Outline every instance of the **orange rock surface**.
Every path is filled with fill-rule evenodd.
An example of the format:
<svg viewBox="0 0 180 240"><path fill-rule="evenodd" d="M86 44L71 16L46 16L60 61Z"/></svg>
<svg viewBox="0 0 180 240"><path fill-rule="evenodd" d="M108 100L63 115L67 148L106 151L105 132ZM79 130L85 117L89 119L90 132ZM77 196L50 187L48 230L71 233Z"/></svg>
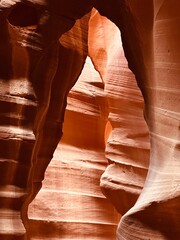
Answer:
<svg viewBox="0 0 180 240"><path fill-rule="evenodd" d="M0 240L79 239L103 239L132 240L137 239L180 240L180 133L180 72L179 19L180 2L176 0L114 0L110 2L106 0L61 0L0 0L0 175ZM62 129L65 134L62 139Z"/></svg>
<svg viewBox="0 0 180 240"><path fill-rule="evenodd" d="M64 135L56 150L53 158L46 172L45 179L43 182L43 187L40 192L32 203L29 208L30 226L32 234L32 239L68 239L76 239L80 240L85 239L115 239L117 226L120 216L107 199L103 195L100 189L100 178L107 165L107 161L105 157L104 146L104 131L107 118L104 111L106 102L104 94L102 81L98 73L95 71L90 59L88 58L78 81L69 94L64 126Z"/></svg>
<svg viewBox="0 0 180 240"><path fill-rule="evenodd" d="M96 68L99 71L105 85L104 90L105 96L108 103L108 119L105 131L110 134L107 138L105 151L106 157L109 161L109 165L101 178L101 187L104 193L112 202L118 211L123 214L133 206L137 199L143 187L146 176L149 163L149 137L148 130L143 117L143 99L139 89L137 86L134 76L128 67L127 61L124 56L119 30L115 25L106 18L101 16L95 10L90 20L89 35L89 53L93 61ZM120 198L122 202L118 202Z"/></svg>

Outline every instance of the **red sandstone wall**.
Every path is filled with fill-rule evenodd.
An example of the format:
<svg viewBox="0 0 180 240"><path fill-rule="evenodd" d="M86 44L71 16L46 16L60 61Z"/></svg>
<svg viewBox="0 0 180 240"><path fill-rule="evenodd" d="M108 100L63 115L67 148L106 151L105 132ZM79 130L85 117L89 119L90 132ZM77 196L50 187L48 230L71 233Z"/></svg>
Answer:
<svg viewBox="0 0 180 240"><path fill-rule="evenodd" d="M141 0L112 0L111 6L107 0L67 1L9 0L0 2L0 175L0 239L5 240L56 239L105 239L132 240L137 239L180 240L180 204L179 131L180 127L179 42L179 19L180 2L168 0L145 1ZM80 80L69 95L64 128L64 137L58 146L61 135L67 94L78 79ZM93 10L92 15L88 13L93 6L118 26L116 26ZM149 129L150 147L150 159L149 152L148 131L142 115L143 104L145 118ZM121 30L123 47L127 61L125 60L117 27ZM144 104L139 90L136 85L134 75L144 97ZM123 215L118 225L119 215L109 202ZM102 195L98 184L109 200ZM58 144L53 161L49 164ZM45 172L48 165L45 181L43 181ZM90 56L85 64L86 55ZM40 192L42 180L44 184Z"/></svg>
<svg viewBox="0 0 180 240"><path fill-rule="evenodd" d="M78 81L68 95L68 103L65 116L65 121L63 129L64 135L46 172L46 177L43 183L43 187L38 195L29 208L29 214L31 221L33 235L33 239L45 238L68 239L116 239L116 230L120 215L113 207L112 202L121 215L128 210L135 202L140 193L145 180L148 164L149 150L147 129L143 117L143 100L132 73L128 69L126 60L123 53L119 31L115 25L105 18L100 16L95 10L92 12L89 29L89 53L97 70L95 70L90 58L88 57ZM101 188L110 201L110 202L104 197L100 189L100 177L101 179ZM108 169L106 168L109 161ZM110 130L108 127L110 123Z"/></svg>
<svg viewBox="0 0 180 240"><path fill-rule="evenodd" d="M91 60L87 58L85 66L81 75L77 83L69 94L64 127L64 136L55 152L54 157L47 169L45 179L43 183L43 187L29 208L29 216L31 219L32 235L32 239L68 239L76 239L80 240L85 239L99 239L107 240L116 238L116 229L120 216L109 201L104 197L100 189L100 178L106 167L108 162L105 156L104 131L107 118L106 101L104 93L102 80L94 69Z"/></svg>

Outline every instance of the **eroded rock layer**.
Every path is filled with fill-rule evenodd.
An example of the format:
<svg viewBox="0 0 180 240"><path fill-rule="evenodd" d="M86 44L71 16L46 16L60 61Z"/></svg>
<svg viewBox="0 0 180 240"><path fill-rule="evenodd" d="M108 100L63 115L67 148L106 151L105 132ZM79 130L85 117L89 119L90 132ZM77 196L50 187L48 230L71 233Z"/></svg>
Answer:
<svg viewBox="0 0 180 240"><path fill-rule="evenodd" d="M124 54L121 43L120 32L116 26L106 18L101 16L97 11L94 11L90 20L89 33L89 53L93 61L96 68L100 73L104 82L105 86L104 90L106 98L108 102L108 120L105 131L107 135L106 151L106 157L109 161L109 165L101 179L101 186L105 195L112 201L118 211L123 214L133 206L137 199L143 187L146 176L149 163L149 137L148 130L143 117L143 99L134 77L132 73L129 69ZM118 200L121 199L121 204Z"/></svg>
<svg viewBox="0 0 180 240"><path fill-rule="evenodd" d="M180 133L180 87L179 74L180 52L179 39L180 35L179 26L180 20L179 16L180 4L179 0L152 0L148 1L138 0L112 0L110 5L108 0L68 0L64 1L36 0L1 0L0 5L0 162L0 236L1 240L31 238L38 239L42 237L59 238L59 234L64 238L78 238L77 231L82 225L92 233L92 222L98 219L93 238L103 239L102 225L108 239L115 237L115 228L117 221L117 214L100 193L97 182L106 165L106 157L109 161L109 165L101 179L101 187L118 211L124 214L120 221L117 231L117 240L152 239L164 240L169 239L178 240L180 236ZM45 197L48 201L48 181L30 208L31 222L27 217L28 206L41 188L45 172L62 135L62 130L67 94L75 83L82 71L88 51L98 75L98 80L89 80L90 72L87 76L88 82L79 85L75 91L70 93L70 100L67 111L67 119L64 129L66 134L54 157L54 165L58 164L56 157L64 153L67 157L59 163L62 167L64 176L74 174L82 179L91 177L91 171L85 171L93 168L94 190L89 189L80 193L78 185L76 190L70 186L69 191L63 190L63 184L52 191L55 199L61 198L64 205L55 209L62 210L63 217L67 220L64 224L60 215L56 213L53 206L47 209L41 202ZM148 168L148 158L147 129L142 116L142 99L122 53L121 43L116 30L106 19L101 17L93 10L91 17L88 13L94 7L103 15L110 19L120 29L123 47L129 67L134 74L144 99L144 115L150 132L150 162ZM42 217L36 215L36 203L41 214L46 209L53 212L49 225ZM92 215L81 215L82 211L77 212L77 221L75 221L75 210L80 205L94 210ZM73 214L69 215L65 211L70 205L69 198L77 204L70 207ZM93 236L81 232L81 239ZM87 62L85 66L89 66L93 73L91 62ZM73 129L69 119L74 119ZM83 168L76 170L79 163ZM96 202L92 209L91 200ZM106 148L104 152L104 132ZM87 155L82 153L82 149L86 150ZM76 125L83 121L82 127ZM147 167L149 171L145 180ZM80 151L82 158L77 157ZM43 229L41 234L37 228ZM49 232L46 226L51 226ZM76 161L71 162L74 156ZM32 233L29 222L33 228ZM78 104L83 107L78 109ZM110 210L114 215L109 215ZM89 160L95 157L95 161Z"/></svg>
<svg viewBox="0 0 180 240"><path fill-rule="evenodd" d="M98 71L95 70L89 58L87 58L83 71L75 86L69 94L65 121L63 129L64 136L46 173L46 178L44 182L44 186L33 203L30 205L29 214L33 228L32 232L37 233L32 237L37 240L43 228L49 225L49 230L53 226L54 232L45 230L44 238L55 237L64 239L68 238L87 239L115 239L116 225L118 216L102 195L99 188L100 178L104 170L108 160L110 164L101 178L101 187L106 195L115 206L118 211L122 214L128 210L135 202L141 191L144 183L147 171L149 155L148 132L143 117L143 104L142 97L135 81L133 74L128 70L127 65L122 49L119 31L115 25L105 18L100 16L97 11L93 10L89 24L89 54L93 61L94 65ZM53 199L49 207L50 190L54 188L53 195ZM74 226L75 232L69 227L70 222ZM82 224L86 223L86 227L83 231ZM43 216L44 210L47 210L47 215ZM81 230L78 235L76 231L81 227ZM104 149L106 143L106 159ZM94 39L96 39L96 44L92 44ZM113 38L109 33L114 32ZM98 31L101 25L102 31ZM121 204L118 203L121 198ZM97 45L98 41L101 45ZM134 167L132 163L134 160Z"/></svg>
<svg viewBox="0 0 180 240"><path fill-rule="evenodd" d="M107 119L106 106L106 100L104 94L102 81L97 72L95 71L90 59L88 57L82 73L78 81L69 94L64 127L64 135L46 172L45 180L43 182L43 187L29 208L29 213L32 239L68 239L76 239L80 240L85 239L115 239L117 226L120 216L110 203L103 195L100 189L100 177L104 171L107 165L107 161L105 157L104 148L104 130Z"/></svg>
<svg viewBox="0 0 180 240"><path fill-rule="evenodd" d="M62 135L62 125L66 103L67 94L76 81L82 70L87 53L87 35L89 14L85 15L82 19L77 21L74 26L75 21L63 21L51 12L50 6L33 3L23 4L25 3L17 4L13 1L6 2L2 1L0 6L1 28L1 67L0 75L1 79L1 120L2 124L1 131L1 162L2 166L1 170L4 175L2 179L1 213L1 226L0 230L1 238L8 239L15 238L20 239L24 238L25 230L29 231L29 223L27 213L28 205L34 198L40 189L46 168L52 158L55 149ZM22 14L25 10L29 18L24 14ZM73 30L68 31L74 24ZM7 43L2 49L3 42ZM60 39L58 38L65 33Z"/></svg>

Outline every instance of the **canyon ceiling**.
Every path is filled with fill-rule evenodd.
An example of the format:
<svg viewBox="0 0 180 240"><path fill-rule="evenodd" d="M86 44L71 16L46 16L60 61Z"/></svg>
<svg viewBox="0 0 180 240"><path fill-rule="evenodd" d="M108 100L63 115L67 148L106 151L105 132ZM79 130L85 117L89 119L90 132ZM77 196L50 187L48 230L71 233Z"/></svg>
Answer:
<svg viewBox="0 0 180 240"><path fill-rule="evenodd" d="M174 0L22 0L0 0L0 175L0 240L38 240L42 239L53 240L64 239L113 240L180 240L180 43L180 0Z"/></svg>

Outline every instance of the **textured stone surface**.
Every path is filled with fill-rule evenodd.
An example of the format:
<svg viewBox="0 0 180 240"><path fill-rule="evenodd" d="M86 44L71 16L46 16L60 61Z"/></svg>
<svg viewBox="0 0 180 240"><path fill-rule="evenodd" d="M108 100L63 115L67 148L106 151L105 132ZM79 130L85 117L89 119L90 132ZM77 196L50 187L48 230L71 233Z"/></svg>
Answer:
<svg viewBox="0 0 180 240"><path fill-rule="evenodd" d="M123 44L130 67L135 74L145 100L145 115L150 133L151 150L149 170L144 187L136 204L122 218L119 225L117 235L117 239L179 239L180 233L180 217L179 213L180 195L179 183L180 179L179 162L179 128L180 120L179 116L180 104L179 59L179 32L178 28L179 22L178 10L180 9L180 2L165 1L141 2L141 8L138 1L122 1L120 5L113 6L115 10L124 5L126 10L121 12L121 16L117 19L115 12L110 12L102 3L102 13L107 15L114 20L121 30L122 34Z"/></svg>
<svg viewBox="0 0 180 240"><path fill-rule="evenodd" d="M44 177L44 173L47 166L51 159L62 134L62 125L66 103L66 97L69 91L76 81L82 69L87 53L87 31L89 15L85 16L75 24L73 28L59 39L60 35L72 27L75 22L63 21L64 26L58 25L62 22L61 18L56 19L56 15L50 13L49 5L34 5L34 3L27 5L21 4L16 6L14 2L5 2L10 4L11 8L2 1L0 14L1 20L1 55L0 59L1 69L0 73L1 81L1 159L3 177L1 181L2 190L1 219L1 224L0 233L3 238L15 238L19 239L23 238L25 230L22 224L22 219L27 232L29 228L29 222L27 216L27 209L29 204L34 198L41 187L41 182ZM26 14L30 16L27 21L26 15L22 14L26 9Z"/></svg>
<svg viewBox="0 0 180 240"><path fill-rule="evenodd" d="M68 103L66 111L64 129L63 127L64 135L61 142L55 152L54 157L47 169L45 179L43 182L43 187L40 192L32 203L29 208L29 216L31 220L31 225L32 239L68 239L115 239L117 226L120 216L117 212L101 192L100 187L100 177L104 171L107 164L104 151L104 130L107 117L104 110L106 103L104 94L102 81L98 74L95 70L89 58L88 57L82 73L77 83L70 93L68 99Z"/></svg>
<svg viewBox="0 0 180 240"><path fill-rule="evenodd" d="M71 102L69 106L74 106L77 100L73 101L77 96L78 101L88 100L84 107L89 117L85 122L83 136L90 134L89 138L82 138L78 128L74 128L76 135L69 131L64 139L60 154L74 153L85 148L89 156L98 155L98 161L89 163L86 158L84 167L88 168L90 164L95 170L96 179L105 168L106 162L102 156L103 148L103 134L106 127L106 155L110 164L101 179L101 186L106 195L120 212L124 214L120 221L117 231L117 239L163 239L180 239L180 172L179 155L180 131L180 120L179 41L179 18L180 2L167 0L145 1L141 0L113 0L110 5L108 0L77 1L69 0L64 1L32 0L1 0L0 5L0 108L1 112L0 123L0 169L1 173L0 190L0 239L24 239L25 229L30 231L29 222L34 229L35 237L39 235L38 224L45 230L47 225L40 225L44 221L28 221L27 214L28 205L34 198L40 189L45 170L51 159L62 134L62 125L66 103L66 96L80 75L88 50L88 35L89 37L89 54L104 83L88 83L88 86L94 85L95 91L90 88L96 98L91 97L93 104L89 104L88 91L83 91L71 93ZM116 32L112 31L112 36L106 33L115 27L104 20L99 20L98 15L94 15L95 24L88 13L94 5L102 13L117 25L121 32L123 46L129 67L135 75L145 101L144 112L150 135L150 163L144 187L141 192L148 164L147 141L147 131L140 112L142 105L139 92L135 90L134 78L127 68L118 45L112 42L113 33L116 40ZM98 230L101 239L101 227L105 222L109 224L107 231L114 236L114 229L117 222L117 216L113 209L101 195L101 207L94 206L96 214L81 216L81 211L77 211L77 217L83 221L83 217L90 222L97 217L102 225ZM53 230L56 237L61 232L59 226L52 221L52 231L47 233L52 237ZM38 196L30 209L30 215L36 218L34 203L38 206ZM69 233L71 228L75 230L79 228L71 223L65 229L63 234ZM77 122L81 122L84 114L77 110L75 116ZM59 215L52 209L55 218L59 224L63 222ZM39 199L48 198L45 190L40 192ZM74 216L63 212L65 218L74 221ZM86 194L86 198L81 198L85 205L91 202ZM93 122L94 130L88 128L88 121ZM70 109L67 113L68 119L73 115ZM109 210L103 211L103 204L107 205ZM70 121L64 128L70 130ZM68 192L61 196L65 201ZM56 197L61 189L56 188ZM47 208L39 209L39 214ZM109 211L113 211L113 216L109 216ZM119 81L119 89L116 82L117 77ZM117 104L117 97L122 104ZM130 107L124 109L126 103ZM132 126L136 122L138 128ZM75 170L75 162L71 169ZM105 127L107 116L109 120ZM135 115L136 121L131 120ZM98 102L94 105L95 98ZM137 132L140 128L141 134ZM76 202L71 194L72 200Z"/></svg>
<svg viewBox="0 0 180 240"><path fill-rule="evenodd" d="M108 119L105 131L107 135L105 154L110 164L101 178L101 186L104 193L112 202L120 213L123 214L133 206L139 195L143 187L146 176L149 163L149 137L148 130L143 117L143 99L139 89L137 86L134 75L132 73L128 68L126 59L125 59L121 43L120 33L117 27L105 17L100 16L98 12L94 11L90 20L89 35L89 53L93 61L96 68L99 71L105 85L104 91L106 99L108 103Z"/></svg>

